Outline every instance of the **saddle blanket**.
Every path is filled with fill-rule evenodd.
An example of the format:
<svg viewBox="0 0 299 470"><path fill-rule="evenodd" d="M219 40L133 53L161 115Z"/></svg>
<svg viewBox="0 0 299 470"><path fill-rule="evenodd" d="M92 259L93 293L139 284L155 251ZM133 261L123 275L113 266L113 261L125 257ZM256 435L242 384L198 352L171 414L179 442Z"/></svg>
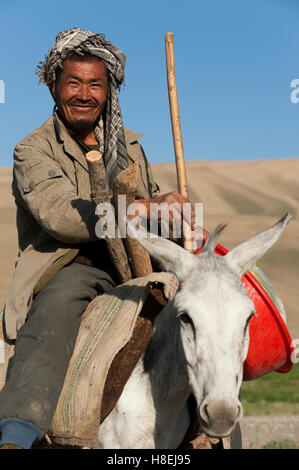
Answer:
<svg viewBox="0 0 299 470"><path fill-rule="evenodd" d="M178 287L178 281L172 273L159 272L140 278L134 279L113 289L108 293L98 296L92 301L84 312L73 354L68 369L63 388L58 401L51 428L48 433L51 442L58 445L94 448L98 448L98 432L101 419L101 409L103 392L108 372L113 360L131 338L136 322L151 289L156 285L162 286L164 297L169 302L174 296ZM2 310L0 326L0 389L4 386L9 358L14 355L14 344L6 340L3 325L3 312Z"/></svg>

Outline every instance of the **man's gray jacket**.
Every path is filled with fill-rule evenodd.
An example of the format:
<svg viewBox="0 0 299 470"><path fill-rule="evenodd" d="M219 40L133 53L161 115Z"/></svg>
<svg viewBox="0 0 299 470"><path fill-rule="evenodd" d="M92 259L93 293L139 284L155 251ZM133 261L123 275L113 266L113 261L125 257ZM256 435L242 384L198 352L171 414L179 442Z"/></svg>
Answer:
<svg viewBox="0 0 299 470"><path fill-rule="evenodd" d="M12 190L17 207L17 224L19 244L19 253L5 308L5 325L8 338L15 339L18 330L24 323L35 292L43 279L46 280L48 271L55 272L73 256L73 248L79 244L98 240L95 234L95 226L97 221L93 204L90 199L90 188L88 168L83 148L71 136L61 121L51 116L41 127L34 131L16 146L14 154L14 162ZM159 189L153 178L150 166L138 141L141 135L125 128L125 134L129 164L138 163L141 171L141 179L139 193L142 198L158 196Z"/></svg>

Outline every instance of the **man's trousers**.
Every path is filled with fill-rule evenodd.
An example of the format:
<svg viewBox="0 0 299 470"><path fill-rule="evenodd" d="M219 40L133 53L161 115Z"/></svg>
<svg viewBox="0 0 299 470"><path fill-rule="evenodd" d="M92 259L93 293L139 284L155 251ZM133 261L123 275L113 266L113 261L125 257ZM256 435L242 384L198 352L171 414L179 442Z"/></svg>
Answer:
<svg viewBox="0 0 299 470"><path fill-rule="evenodd" d="M76 263L72 263L59 271L37 295L34 300L25 323L18 332L15 347L15 354L9 365L7 381L0 393L0 420L6 418L18 418L36 425L45 432L49 429L64 381L68 366L75 344L80 324L82 314L92 299L96 296L112 289L116 285L111 277L100 269Z"/></svg>

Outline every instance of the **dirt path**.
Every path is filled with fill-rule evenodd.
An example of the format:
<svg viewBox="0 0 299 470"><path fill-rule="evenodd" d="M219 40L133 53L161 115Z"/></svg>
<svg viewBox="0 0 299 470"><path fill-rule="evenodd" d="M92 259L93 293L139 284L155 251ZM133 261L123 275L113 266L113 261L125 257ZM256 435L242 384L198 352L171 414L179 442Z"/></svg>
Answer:
<svg viewBox="0 0 299 470"><path fill-rule="evenodd" d="M260 449L265 447L270 448L299 448L299 416L285 415L278 415L274 416L258 416L242 417L241 424L243 447L245 449Z"/></svg>

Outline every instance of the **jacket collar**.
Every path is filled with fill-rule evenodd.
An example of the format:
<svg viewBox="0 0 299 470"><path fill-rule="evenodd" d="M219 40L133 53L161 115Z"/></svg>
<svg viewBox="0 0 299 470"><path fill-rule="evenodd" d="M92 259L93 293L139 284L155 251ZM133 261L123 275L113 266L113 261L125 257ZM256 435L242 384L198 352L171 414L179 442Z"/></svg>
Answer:
<svg viewBox="0 0 299 470"><path fill-rule="evenodd" d="M65 126L62 121L57 114L54 107L53 116L53 121L56 137L59 143L62 143L65 151L67 153L73 158L77 161L88 171L88 167L86 159L83 150L75 139L70 133Z"/></svg>
<svg viewBox="0 0 299 470"><path fill-rule="evenodd" d="M138 141L139 138L143 136L143 134L141 133L137 133L125 127L124 126L124 131L125 139L127 144L133 144L133 143Z"/></svg>

